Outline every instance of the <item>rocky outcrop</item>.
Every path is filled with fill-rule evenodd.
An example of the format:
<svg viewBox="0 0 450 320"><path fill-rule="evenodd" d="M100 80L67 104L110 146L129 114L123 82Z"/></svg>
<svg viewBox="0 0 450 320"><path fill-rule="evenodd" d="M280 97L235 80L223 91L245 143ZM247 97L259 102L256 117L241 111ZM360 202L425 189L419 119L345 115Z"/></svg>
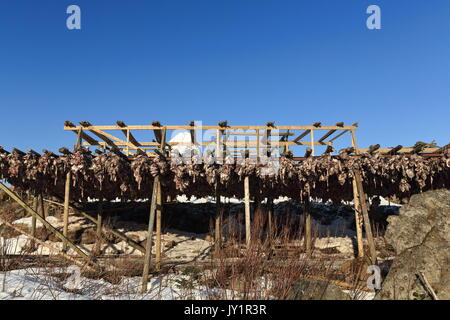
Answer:
<svg viewBox="0 0 450 320"><path fill-rule="evenodd" d="M397 255L391 268L382 285L382 289L376 294L376 299L431 299L431 296L419 276L421 272L429 282L439 299L450 299L450 190L442 189L443 190L430 191L412 196L409 203L400 209L400 215L388 217L389 225L385 235L386 242L394 248Z"/></svg>
<svg viewBox="0 0 450 320"><path fill-rule="evenodd" d="M289 300L349 300L352 298L342 291L340 287L335 284L328 281L308 279L304 278L296 281L292 287L289 294L287 298Z"/></svg>

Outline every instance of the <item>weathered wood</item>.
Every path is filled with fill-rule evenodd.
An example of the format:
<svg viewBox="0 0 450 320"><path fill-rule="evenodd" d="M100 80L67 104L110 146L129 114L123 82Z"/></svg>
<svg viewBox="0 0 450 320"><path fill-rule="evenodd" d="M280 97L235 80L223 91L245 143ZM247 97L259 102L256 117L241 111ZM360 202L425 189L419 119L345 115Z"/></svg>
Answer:
<svg viewBox="0 0 450 320"><path fill-rule="evenodd" d="M294 139L293 138L293 142L297 142L299 141L311 132L311 130L306 130L303 132L298 136Z"/></svg>
<svg viewBox="0 0 450 320"><path fill-rule="evenodd" d="M375 144L377 145L370 145L368 151L368 153L373 154L376 150L380 149L380 144Z"/></svg>
<svg viewBox="0 0 450 320"><path fill-rule="evenodd" d="M373 236L370 222L368 213L366 197L363 189L361 173L357 170L354 170L354 178L356 182L358 196L364 222L366 236L369 248L370 257L372 264L376 264L377 258L375 245Z"/></svg>
<svg viewBox="0 0 450 320"><path fill-rule="evenodd" d="M306 158L310 157L312 153L312 150L309 146L308 149L307 147L304 155L304 158Z"/></svg>
<svg viewBox="0 0 450 320"><path fill-rule="evenodd" d="M110 233L126 242L129 245L135 249L143 253L145 253L145 248L135 241L131 239L122 233L116 230L111 229L105 226L103 226L102 231ZM96 224L98 220L86 212L79 209L71 205L68 207L73 210L76 214L80 214L81 215L85 218ZM60 206L64 207L64 204L62 204L58 202L45 199L46 202L54 204ZM104 212L107 210L103 210Z"/></svg>
<svg viewBox="0 0 450 320"><path fill-rule="evenodd" d="M32 214L31 231L31 236L34 237L35 237L36 233L36 228L37 220L35 216L33 215ZM37 212L38 212L38 198L35 194L33 197L33 210ZM32 241L32 246L34 246L34 244Z"/></svg>
<svg viewBox="0 0 450 320"><path fill-rule="evenodd" d="M71 176L71 171L69 171L66 176L65 186L64 203L63 224L63 233L64 237L67 237L68 235L69 213L69 204L70 198ZM67 244L65 241L63 244L63 251L67 251Z"/></svg>
<svg viewBox="0 0 450 320"><path fill-rule="evenodd" d="M34 210L30 207L15 193L2 183L0 181L0 188L4 190L4 192L14 200L29 213L37 218L37 220L41 222L44 226L64 243L71 248L77 253L85 260L89 263L93 263L91 259L80 249L63 234L61 233L48 222L44 219Z"/></svg>
<svg viewBox="0 0 450 320"><path fill-rule="evenodd" d="M155 215L157 203L157 195L160 181L159 180L159 176L156 176L154 179L152 195L150 209L148 229L148 233L146 247L146 251L144 261L143 275L141 291L143 293L147 293L148 282L148 278L151 265L151 258L153 239L153 231L155 219Z"/></svg>
<svg viewBox="0 0 450 320"><path fill-rule="evenodd" d="M274 206L273 198L269 197L268 199L267 197L267 202L268 220L268 225L269 241L271 242L274 236L273 218Z"/></svg>
<svg viewBox="0 0 450 320"><path fill-rule="evenodd" d="M92 145L99 145L99 141L98 141L90 136L84 132L83 133L82 127L76 126L78 127L69 127L71 128L70 131L73 131L77 136L77 141L81 140L79 139L83 139L87 142ZM80 143L79 145L81 145Z"/></svg>
<svg viewBox="0 0 450 320"><path fill-rule="evenodd" d="M250 196L249 181L249 177L245 175L244 182L245 210L245 218L246 238L246 243L248 247L250 245L251 237L251 226L250 205Z"/></svg>
<svg viewBox="0 0 450 320"><path fill-rule="evenodd" d="M191 142L194 146L196 143L196 136L195 131L196 130L192 129L188 131L190 131L191 141ZM190 126L194 127L195 125L195 121L191 121L190 124Z"/></svg>
<svg viewBox="0 0 450 320"><path fill-rule="evenodd" d="M156 264L156 269L159 270L161 269L161 265L162 241L162 222L163 202L163 198L161 185L159 182L158 187L157 194L156 215L156 242L155 244L156 256L155 260Z"/></svg>
<svg viewBox="0 0 450 320"><path fill-rule="evenodd" d="M362 226L364 220L362 211L363 209L359 193L360 192L357 184L356 179L353 179L352 184L354 197L355 219L356 231L357 235L358 257L364 257L363 231ZM356 135L352 129L351 133L352 151L359 155L359 153L357 146ZM361 186L361 192L362 190L362 184ZM370 233L371 235L371 228ZM366 208L367 211L367 207Z"/></svg>
<svg viewBox="0 0 450 320"><path fill-rule="evenodd" d="M99 196L97 207L97 216L96 229L97 241L99 242L101 238L102 233L103 221L103 213L104 215L103 208L103 197L101 196Z"/></svg>
<svg viewBox="0 0 450 320"><path fill-rule="evenodd" d="M403 150L403 146L401 145L399 145L391 149L386 153L390 155L394 155L397 154L402 148Z"/></svg>
<svg viewBox="0 0 450 320"><path fill-rule="evenodd" d="M418 274L419 277L426 289L429 293L433 299L434 300L439 300L439 299L437 295L427 279L424 273L420 271Z"/></svg>
<svg viewBox="0 0 450 320"><path fill-rule="evenodd" d="M363 233L362 226L363 221L361 211L360 200L359 202L358 192L356 184L356 181L353 179L352 183L353 187L354 199L355 221L355 225L357 237L357 243L358 257L363 257L364 255Z"/></svg>
<svg viewBox="0 0 450 320"><path fill-rule="evenodd" d="M394 149L396 148L380 148L373 151L371 153L384 155L407 154L412 154L414 150L413 148L408 148L404 147L400 148L402 146L397 146L395 151ZM440 148L435 147L437 148L424 148L419 154L422 156L429 156L429 154L434 154L439 155L440 152L441 154L443 150L444 149ZM370 148L360 148L362 149L358 149L358 152L362 153L365 152L371 152Z"/></svg>
<svg viewBox="0 0 450 320"><path fill-rule="evenodd" d="M339 130L351 130L358 129L357 125L347 126L343 126L329 125L325 126L303 125L277 125L276 128L280 130L305 130L309 129L324 130L330 130L334 129ZM214 130L223 128L222 126L216 125L193 126L187 125L167 125L163 126L168 130L188 130L192 129L201 130ZM236 125L230 126L230 125L226 127L229 130L252 130L256 129L267 130L273 128L268 126L260 125L256 125L252 126L246 125ZM84 129L91 130L119 130L123 129L119 126L103 125L97 125L93 126L85 126ZM153 125L128 125L127 128L133 130L161 130L161 125L157 126ZM70 127L65 125L63 130L74 131L78 130L79 126Z"/></svg>
<svg viewBox="0 0 450 320"><path fill-rule="evenodd" d="M134 145L134 146L139 147L141 146L139 142L134 136L123 121L118 121L116 122L122 129L123 127L122 133L126 136L128 141Z"/></svg>
<svg viewBox="0 0 450 320"><path fill-rule="evenodd" d="M47 210L44 202L44 198L41 192L39 195L38 201L39 209L38 213L45 219L46 219L47 215Z"/></svg>
<svg viewBox="0 0 450 320"><path fill-rule="evenodd" d="M51 251L55 252L55 256L59 256L71 262L76 264L82 268L84 268L89 271L95 272L96 270L84 262L78 260L69 255L62 253L60 249L54 247L30 234L11 223L5 220L0 217L0 222L4 224L14 230L30 238L32 241L37 243L42 246L47 248Z"/></svg>
<svg viewBox="0 0 450 320"><path fill-rule="evenodd" d="M220 195L217 190L217 187L216 189L216 196L215 194L216 201L216 205L215 226L215 237L214 235L215 252L216 254L220 251L221 247L222 236L221 231L221 200Z"/></svg>
<svg viewBox="0 0 450 320"><path fill-rule="evenodd" d="M327 146L327 147L323 154L325 155L326 154L330 154L336 150L331 146Z"/></svg>
<svg viewBox="0 0 450 320"><path fill-rule="evenodd" d="M305 236L304 234L305 240L305 249L306 253L311 253L312 251L312 233L311 220L310 207L310 203L309 196L306 196L304 200L304 210Z"/></svg>

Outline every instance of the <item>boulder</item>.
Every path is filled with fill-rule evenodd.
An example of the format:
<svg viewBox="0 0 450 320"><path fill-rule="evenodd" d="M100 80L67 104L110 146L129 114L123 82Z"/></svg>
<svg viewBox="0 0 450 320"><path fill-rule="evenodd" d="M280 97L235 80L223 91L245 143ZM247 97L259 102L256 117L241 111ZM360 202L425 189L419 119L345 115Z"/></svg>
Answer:
<svg viewBox="0 0 450 320"><path fill-rule="evenodd" d="M431 296L419 276L420 272L424 275L437 295L439 299L450 299L450 190L442 189L415 195L411 197L409 203L400 209L400 215L388 217L389 224L385 236L386 241L396 251L396 256L387 276L383 282L381 290L377 294L375 299L431 299Z"/></svg>
<svg viewBox="0 0 450 320"><path fill-rule="evenodd" d="M328 281L303 278L296 281L293 285L288 295L287 299L290 300L349 300L352 298L342 291L340 287L333 283Z"/></svg>

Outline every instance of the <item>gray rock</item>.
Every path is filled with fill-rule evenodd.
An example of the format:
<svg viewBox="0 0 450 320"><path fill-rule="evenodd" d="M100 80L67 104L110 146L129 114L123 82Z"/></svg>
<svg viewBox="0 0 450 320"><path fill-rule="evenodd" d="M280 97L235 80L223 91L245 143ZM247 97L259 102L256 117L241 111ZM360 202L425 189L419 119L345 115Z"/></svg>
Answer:
<svg viewBox="0 0 450 320"><path fill-rule="evenodd" d="M412 196L409 203L400 209L400 215L388 217L389 224L385 236L386 242L393 247L397 255L391 268L382 285L382 289L377 294L375 299L431 299L430 295L418 277L419 272L424 274L439 299L450 299L450 190L442 190L430 191Z"/></svg>
<svg viewBox="0 0 450 320"><path fill-rule="evenodd" d="M295 282L290 291L287 298L289 300L351 300L350 296L343 292L340 287L328 281L308 279L304 278L305 279L300 279Z"/></svg>

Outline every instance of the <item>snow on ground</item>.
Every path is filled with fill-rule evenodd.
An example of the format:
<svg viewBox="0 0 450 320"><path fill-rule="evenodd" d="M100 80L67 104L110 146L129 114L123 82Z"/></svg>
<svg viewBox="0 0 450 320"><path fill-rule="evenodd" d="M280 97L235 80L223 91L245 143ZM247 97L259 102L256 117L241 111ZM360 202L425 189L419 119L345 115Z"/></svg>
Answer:
<svg viewBox="0 0 450 320"><path fill-rule="evenodd" d="M180 300L191 299L196 300L219 299L234 299L239 298L239 292L207 287L195 284L189 276L183 275L166 275L162 277L154 277L149 280L147 293L140 294L142 277L123 277L118 284L112 284L102 279L97 280L86 278L81 276L77 277L77 266L71 266L67 268L30 268L5 272L0 272L0 300ZM375 294L374 292L342 290L357 300L372 300ZM64 279L57 276L63 274L72 276Z"/></svg>
<svg viewBox="0 0 450 320"><path fill-rule="evenodd" d="M147 293L143 294L140 293L142 277L122 277L119 284L112 284L102 279L96 280L83 277L76 278L76 266L71 266L66 269L56 268L30 268L5 272L0 272L0 300L130 300L149 300L210 299L219 295L230 295L232 292L222 292L218 289L213 289L202 286L192 286L186 285L190 278L183 275L167 275L162 278L156 277L150 279ZM63 280L55 276L62 273L72 274L71 278Z"/></svg>

